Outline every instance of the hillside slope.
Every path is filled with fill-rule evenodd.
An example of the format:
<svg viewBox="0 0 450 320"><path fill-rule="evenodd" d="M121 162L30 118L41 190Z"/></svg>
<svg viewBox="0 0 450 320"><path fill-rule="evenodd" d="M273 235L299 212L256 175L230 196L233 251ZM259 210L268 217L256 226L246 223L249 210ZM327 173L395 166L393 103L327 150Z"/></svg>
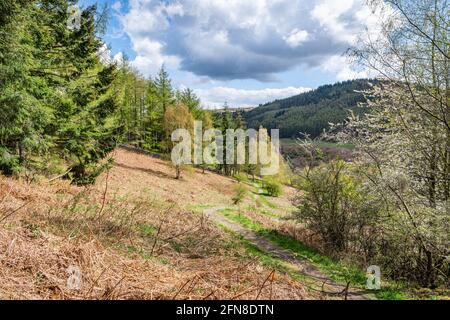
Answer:
<svg viewBox="0 0 450 320"><path fill-rule="evenodd" d="M278 198L269 197L260 182L244 179L239 186L247 189L247 195L241 205L233 205L234 189L238 182L216 174L192 169L186 172L182 180L174 180L174 170L169 162L151 157L135 149L121 148L113 153L115 165L100 177L95 185L83 188L70 185L67 181L40 179L32 183L0 176L0 299L229 299L289 299L366 299L360 292L366 276L360 270L348 267L319 254L321 242L302 226L285 219L295 208L291 202L297 191L288 187L284 187L284 195ZM78 286L73 287L73 271L79 271ZM301 243L306 240L313 246L308 247ZM351 282L350 291L345 284Z"/></svg>
<svg viewBox="0 0 450 320"><path fill-rule="evenodd" d="M212 173L188 172L182 181L173 180L173 168L164 161L119 148L115 153L116 164L110 171L99 178L95 186L84 188L74 187L63 181L32 183L0 176L0 298L7 299L221 299L301 299L321 298L320 293L310 291L303 283L281 271L264 285L264 281L275 269L263 263L258 257L252 256L233 234L226 232L203 215L203 208L220 205L230 206L234 181ZM68 269L72 267L79 268L82 276L79 290L68 287ZM289 204L287 198L275 200L282 210Z"/></svg>
<svg viewBox="0 0 450 320"><path fill-rule="evenodd" d="M363 94L356 91L361 91L369 88L369 80L354 80L330 85L322 86L315 90L285 99L275 101L261 106L243 114L248 126L257 129L261 125L269 129L280 129L280 138L287 138L297 137L301 133L307 133L314 137L320 135L323 131L329 127L329 123L337 123L342 121L348 117L348 111L351 110L357 113L362 113L364 110L357 105L365 100Z"/></svg>

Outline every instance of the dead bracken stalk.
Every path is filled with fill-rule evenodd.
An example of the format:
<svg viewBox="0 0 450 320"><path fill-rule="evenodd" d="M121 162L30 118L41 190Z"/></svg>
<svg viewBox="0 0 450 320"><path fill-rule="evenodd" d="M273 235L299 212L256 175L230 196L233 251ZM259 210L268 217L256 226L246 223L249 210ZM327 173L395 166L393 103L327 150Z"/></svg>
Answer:
<svg viewBox="0 0 450 320"><path fill-rule="evenodd" d="M175 300L182 291L186 286L189 283L194 280L196 279L194 278L198 277L196 275L193 279L189 279L182 285L178 291L172 298L172 300Z"/></svg>
<svg viewBox="0 0 450 320"><path fill-rule="evenodd" d="M262 291L266 284L269 280L270 279L272 278L272 280L275 273L275 269L274 268L264 281L261 287L258 292L256 297L255 300L258 300L260 296Z"/></svg>
<svg viewBox="0 0 450 320"><path fill-rule="evenodd" d="M342 294L344 294L344 300L348 300L348 296L350 284L350 281L348 281L346 285L346 287L343 291Z"/></svg>
<svg viewBox="0 0 450 320"><path fill-rule="evenodd" d="M108 190L108 184L110 171L108 168L105 181L105 187L102 200L102 205L98 214L98 218L97 220L102 218L103 212L105 207L107 194Z"/></svg>
<svg viewBox="0 0 450 320"><path fill-rule="evenodd" d="M101 277L103 276L107 269L104 269L98 277L93 283L87 293L87 296L90 296L92 292L92 291L94 288L98 283Z"/></svg>
<svg viewBox="0 0 450 320"><path fill-rule="evenodd" d="M269 285L267 285L257 288L252 288L248 290L242 292L236 295L229 299L230 300L236 300L241 297L250 293L254 292L256 290L260 290L261 292Z"/></svg>
<svg viewBox="0 0 450 320"><path fill-rule="evenodd" d="M107 290L105 293L106 295L104 296L105 300L108 300L112 295L116 289L122 282L126 277L127 276L123 276L112 288Z"/></svg>
<svg viewBox="0 0 450 320"><path fill-rule="evenodd" d="M199 222L200 226L196 225L192 226L192 227L177 234L164 239L165 242L176 239L186 234L200 230L203 228L203 215Z"/></svg>
<svg viewBox="0 0 450 320"><path fill-rule="evenodd" d="M156 233L154 242L151 249L150 256L153 256L154 251L157 243L163 226L166 221L168 213L173 210L174 206L175 205L171 205L163 214L163 216L158 228L157 233Z"/></svg>
<svg viewBox="0 0 450 320"><path fill-rule="evenodd" d="M12 191L12 186L11 186L9 191L4 195L0 201L0 206L3 205L3 204L11 193Z"/></svg>
<svg viewBox="0 0 450 320"><path fill-rule="evenodd" d="M0 219L0 223L1 223L13 215L18 212L22 209L26 207L27 205L31 203L31 201L28 202L22 205L16 209L12 210L11 212L6 214L2 217Z"/></svg>

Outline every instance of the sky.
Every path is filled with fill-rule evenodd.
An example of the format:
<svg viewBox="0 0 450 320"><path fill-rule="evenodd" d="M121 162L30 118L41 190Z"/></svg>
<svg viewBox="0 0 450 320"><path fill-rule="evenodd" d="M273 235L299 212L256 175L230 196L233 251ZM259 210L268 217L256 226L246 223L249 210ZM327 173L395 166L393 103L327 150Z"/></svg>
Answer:
<svg viewBox="0 0 450 320"><path fill-rule="evenodd" d="M376 17L364 4L363 0L129 0L81 0L78 4L82 7L95 3L101 8L106 3L109 8L109 19L107 33L101 37L108 46L111 57L119 61L124 55L138 71L147 77L154 77L162 64L168 70L175 88L193 88L206 108L220 108L226 101L230 107L249 107L298 94L324 85L351 79L369 77L368 72L350 64L344 54L365 30L375 28L378 22Z"/></svg>

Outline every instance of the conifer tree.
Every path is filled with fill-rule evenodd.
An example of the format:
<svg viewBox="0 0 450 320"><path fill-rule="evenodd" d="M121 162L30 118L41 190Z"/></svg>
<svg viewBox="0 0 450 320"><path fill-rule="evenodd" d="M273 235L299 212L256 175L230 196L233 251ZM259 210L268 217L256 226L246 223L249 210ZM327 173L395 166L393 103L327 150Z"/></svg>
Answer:
<svg viewBox="0 0 450 320"><path fill-rule="evenodd" d="M91 183L104 167L100 163L114 148L120 136L119 131L118 112L116 91L113 84L116 80L116 66L100 59L99 52L103 45L96 33L96 6L90 6L81 13L81 23L78 28L70 29L67 23L70 19L69 4L76 1L69 2L62 0L46 0L33 7L35 15L35 28L30 29L30 33L35 40L34 44L38 63L30 72L53 89L47 96L40 96L42 102L47 98L51 103L52 123L45 127L45 132L52 137L54 151L67 159L71 168L71 175L76 183Z"/></svg>
<svg viewBox="0 0 450 320"><path fill-rule="evenodd" d="M102 170L104 165L100 163L116 146L120 137L117 98L113 84L117 77L116 64L103 64L98 55L99 50L103 43L96 37L95 18L96 7L92 6L83 11L81 27L73 32L69 32L67 36L69 43L73 44L71 51L75 53L73 63L74 71L66 84L66 96L67 102L60 105L58 121L59 125L58 134L59 140L58 144L64 153L71 157L74 162L72 169L73 177L77 183L91 183Z"/></svg>
<svg viewBox="0 0 450 320"><path fill-rule="evenodd" d="M155 80L156 94L157 103L162 110L162 114L164 114L167 108L174 103L174 94L170 78L164 66L162 66Z"/></svg>
<svg viewBox="0 0 450 320"><path fill-rule="evenodd" d="M201 120L202 115L202 111L200 108L200 100L193 90L189 88L185 89L177 92L176 96L178 101L188 107L189 110L196 120Z"/></svg>
<svg viewBox="0 0 450 320"><path fill-rule="evenodd" d="M29 30L36 20L33 9L33 2L22 0L18 1L0 0L0 24L2 29L0 33L0 158L0 170L8 174L17 173L21 167L26 166L31 153L44 153L49 146L49 140L43 129L50 123L51 115L46 99L49 89L44 81L30 72L38 63L35 54L35 40Z"/></svg>
<svg viewBox="0 0 450 320"><path fill-rule="evenodd" d="M227 130L230 129L235 129L235 125L227 103L225 103L223 112L219 114L217 121L218 127L222 132L222 134L224 138L224 150L226 150L227 142ZM219 165L219 169L223 174L227 175L231 175L232 173L232 164L228 164L225 160L222 165Z"/></svg>

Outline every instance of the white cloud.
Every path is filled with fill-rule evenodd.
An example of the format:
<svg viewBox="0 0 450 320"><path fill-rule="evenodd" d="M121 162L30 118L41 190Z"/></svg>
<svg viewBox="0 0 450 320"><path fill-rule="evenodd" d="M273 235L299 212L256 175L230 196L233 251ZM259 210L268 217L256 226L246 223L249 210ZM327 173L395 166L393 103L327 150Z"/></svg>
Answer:
<svg viewBox="0 0 450 320"><path fill-rule="evenodd" d="M355 33L355 29L349 26L349 21L345 19L342 19L342 16L350 11L354 8L355 2L354 0L321 0L314 8L311 13L311 15L321 26L325 28L324 30L338 40L352 44L354 43L357 37Z"/></svg>
<svg viewBox="0 0 450 320"><path fill-rule="evenodd" d="M351 62L344 56L340 55L336 55L331 57L324 62L321 67L324 71L332 73L336 76L337 80L341 81L357 79L364 78L368 78L372 75L366 70L358 70L353 67Z"/></svg>
<svg viewBox="0 0 450 320"><path fill-rule="evenodd" d="M121 52L119 52L111 59L115 62L120 66L122 66L125 62L125 58L123 53Z"/></svg>
<svg viewBox="0 0 450 320"><path fill-rule="evenodd" d="M122 3L120 1L116 1L112 6L112 8L115 12L119 12L122 8Z"/></svg>
<svg viewBox="0 0 450 320"><path fill-rule="evenodd" d="M208 89L199 89L195 90L196 94L201 98L203 107L212 109L221 108L226 101L230 107L254 107L258 105L279 99L290 97L305 92L309 91L312 89L301 87L290 87L278 89L274 88L270 88L255 90L247 90L221 86Z"/></svg>
<svg viewBox="0 0 450 320"><path fill-rule="evenodd" d="M176 68L178 67L178 59L174 56L166 56L161 53L161 50L163 46L160 42L150 40L152 39L144 38L139 41L135 41L133 44L133 49L138 53L135 59L130 63L146 76L155 75L161 66L165 64L171 67Z"/></svg>
<svg viewBox="0 0 450 320"><path fill-rule="evenodd" d="M285 41L292 47L294 48L299 46L301 44L309 39L309 33L305 30L303 30L293 29L291 33L286 37L284 37Z"/></svg>
<svg viewBox="0 0 450 320"><path fill-rule="evenodd" d="M165 11L169 17L173 17L178 16L182 17L184 15L184 11L183 6L179 3L175 3L173 4L169 4L165 7Z"/></svg>
<svg viewBox="0 0 450 320"><path fill-rule="evenodd" d="M376 24L375 19L369 19L363 5L364 0L255 0L251 1L233 0L177 0L171 1L149 0L130 0L127 13L121 15L121 21L125 32L130 38L137 56L133 64L146 75L150 75L164 63L176 69L193 73L197 76L220 80L245 79L254 79L262 81L273 81L279 73L290 70L300 65L312 67L317 67L324 61L345 51L367 24Z"/></svg>
<svg viewBox="0 0 450 320"><path fill-rule="evenodd" d="M102 46L98 49L97 54L101 62L102 63L106 65L107 64L111 63L111 52L109 48L106 44L102 44Z"/></svg>

